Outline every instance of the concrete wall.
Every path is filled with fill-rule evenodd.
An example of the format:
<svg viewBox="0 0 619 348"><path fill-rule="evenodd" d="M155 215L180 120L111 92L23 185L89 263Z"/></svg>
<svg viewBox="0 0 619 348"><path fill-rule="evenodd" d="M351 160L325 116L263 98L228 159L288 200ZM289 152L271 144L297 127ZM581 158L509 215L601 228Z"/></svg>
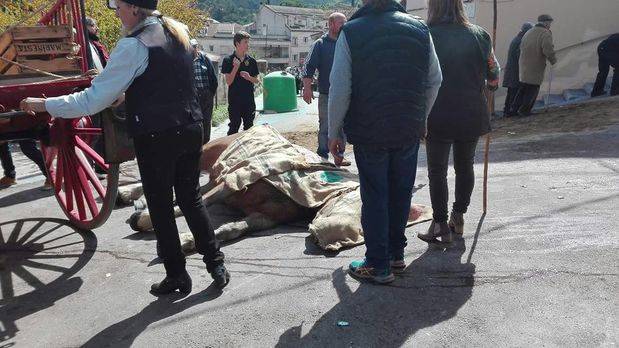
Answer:
<svg viewBox="0 0 619 348"><path fill-rule="evenodd" d="M290 66L296 66L300 65L303 60L303 63L309 51L314 42L311 36L317 32L315 31L292 31L291 34L290 61ZM296 45L294 43L296 37Z"/></svg>
<svg viewBox="0 0 619 348"><path fill-rule="evenodd" d="M284 16L275 13L264 6L261 6L258 13L256 17L256 28L257 32L263 35L265 34L264 30L268 27L268 35L287 35L286 20Z"/></svg>
<svg viewBox="0 0 619 348"><path fill-rule="evenodd" d="M510 42L519 30L521 25L526 21L535 22L539 14L548 13L555 19L552 28L555 45L559 61L553 70L552 93L557 93L570 88L581 88L585 83L594 81L597 70L597 55L596 50L598 43L610 34L619 32L619 0L513 0L509 1L498 0L498 24L496 46L496 55L502 65L506 62L507 52ZM493 1L487 1L474 0L466 5L472 21L485 28L491 33L493 24ZM420 9L420 2L425 0L408 0L408 6L409 12L426 18L427 13L426 7ZM542 89L544 94L548 91L548 81L549 71ZM500 90L497 96L501 96L505 91Z"/></svg>
<svg viewBox="0 0 619 348"><path fill-rule="evenodd" d="M223 57L231 54L234 50L232 35L231 37L219 38L207 37L197 38L198 42L202 47L204 52L208 53ZM211 47L213 48L211 51Z"/></svg>

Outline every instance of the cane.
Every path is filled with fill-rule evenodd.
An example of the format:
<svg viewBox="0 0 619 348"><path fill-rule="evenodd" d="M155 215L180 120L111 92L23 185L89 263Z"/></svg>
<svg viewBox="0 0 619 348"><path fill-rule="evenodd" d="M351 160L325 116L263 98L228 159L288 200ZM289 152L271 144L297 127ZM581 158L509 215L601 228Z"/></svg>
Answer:
<svg viewBox="0 0 619 348"><path fill-rule="evenodd" d="M483 199L482 201L483 213L485 217L487 210L487 197L488 193L487 191L489 151L490 143L490 131L486 136L485 142L484 159L484 167L483 190ZM493 53L496 48L496 37L498 21L498 0L493 0L493 22L492 41L492 45ZM489 92L487 96L488 104L489 111L491 115L494 113L494 92Z"/></svg>
<svg viewBox="0 0 619 348"><path fill-rule="evenodd" d="M548 90L544 100L545 106L544 112L547 112L549 105L549 101L551 90L553 78L553 68L551 65L549 71L549 75Z"/></svg>
<svg viewBox="0 0 619 348"><path fill-rule="evenodd" d="M487 196L488 194L487 189L488 175L489 159L490 137L490 133L486 134L485 142L484 159L484 166L483 189L483 199L482 203L483 211L484 215L487 211Z"/></svg>

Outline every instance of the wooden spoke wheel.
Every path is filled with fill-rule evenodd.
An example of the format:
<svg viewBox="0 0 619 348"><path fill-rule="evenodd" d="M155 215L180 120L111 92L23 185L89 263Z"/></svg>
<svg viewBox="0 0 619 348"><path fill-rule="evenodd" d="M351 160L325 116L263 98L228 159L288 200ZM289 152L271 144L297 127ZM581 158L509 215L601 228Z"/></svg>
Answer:
<svg viewBox="0 0 619 348"><path fill-rule="evenodd" d="M51 120L48 143L42 142L41 147L48 173L58 202L72 224L79 228L90 230L100 226L106 221L114 207L118 188L119 164L107 164L100 153L95 150L97 142L102 144L103 140L102 128L94 126L91 117L83 117L78 119L64 119L56 118Z"/></svg>

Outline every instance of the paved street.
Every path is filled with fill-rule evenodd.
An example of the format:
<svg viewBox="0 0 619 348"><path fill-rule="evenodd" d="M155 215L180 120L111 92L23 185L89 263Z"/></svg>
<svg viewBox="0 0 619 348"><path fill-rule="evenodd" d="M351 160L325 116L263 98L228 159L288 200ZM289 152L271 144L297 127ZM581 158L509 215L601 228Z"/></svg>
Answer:
<svg viewBox="0 0 619 348"><path fill-rule="evenodd" d="M134 208L117 208L104 226L92 231L78 231L67 225L54 197L37 190L43 180L41 176L24 177L20 185L0 191L0 347L131 346L139 347L272 346L292 347L389 346L613 346L619 342L618 254L619 159L619 125L594 133L568 133L497 141L492 144L489 189L489 212L481 215L482 145L478 146L476 189L466 221L464 238L448 251L429 248L414 236L428 223L407 229L406 272L389 287L358 283L344 272L349 262L364 255L363 245L334 254L321 252L309 239L306 226L284 226L241 239L223 247L233 280L222 293L215 290L198 255L188 257L188 269L193 278L193 291L189 296L156 298L147 293L151 283L163 279L164 271L156 256L153 235L133 233L125 222ZM430 205L425 155L421 148L414 201ZM211 213L218 222L225 212L218 208ZM300 116L301 123L312 126L311 116ZM282 115L265 116L274 126ZM449 179L453 189L453 170ZM187 227L178 219L181 230Z"/></svg>

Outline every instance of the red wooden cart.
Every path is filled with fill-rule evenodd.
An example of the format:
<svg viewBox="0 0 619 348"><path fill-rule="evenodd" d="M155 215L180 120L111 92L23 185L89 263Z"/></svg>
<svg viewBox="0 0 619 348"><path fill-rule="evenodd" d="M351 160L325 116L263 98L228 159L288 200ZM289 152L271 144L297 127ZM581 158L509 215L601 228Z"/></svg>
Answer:
<svg viewBox="0 0 619 348"><path fill-rule="evenodd" d="M93 229L103 224L109 216L114 206L117 192L119 169L119 163L111 163L105 159L106 156L93 149L95 141L102 141L104 133L103 126L94 126L93 118L102 116L86 115L81 118L69 120L54 118L47 114L39 114L32 116L19 111L19 102L26 97L50 97L64 95L87 88L90 84L91 78L83 75L93 63L84 29L84 0L57 0L43 15L38 24L43 28L69 28L72 37L73 59L78 71L41 76L42 68L38 71L28 68L27 63L21 64L18 60L12 64L5 58L0 63L17 66L22 69L12 75L0 74L0 141L11 141L25 139L34 139L40 142L40 146L56 198L71 223L80 228ZM52 56L50 60L40 61L43 66L54 64L61 66L67 65L53 63L59 59ZM44 40L34 40L33 43L45 43ZM55 45L61 49L64 45ZM95 171L96 166L101 170ZM4 57L8 56L6 51Z"/></svg>

